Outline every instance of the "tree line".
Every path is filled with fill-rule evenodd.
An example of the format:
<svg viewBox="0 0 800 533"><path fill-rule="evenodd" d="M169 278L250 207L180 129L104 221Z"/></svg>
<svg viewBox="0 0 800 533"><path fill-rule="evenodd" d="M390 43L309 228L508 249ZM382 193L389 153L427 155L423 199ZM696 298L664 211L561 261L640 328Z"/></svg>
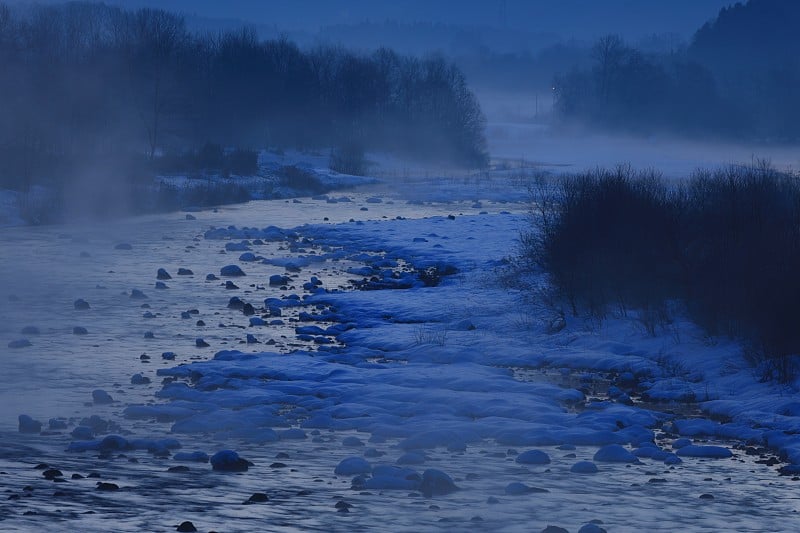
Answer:
<svg viewBox="0 0 800 533"><path fill-rule="evenodd" d="M157 9L126 10L101 4L75 2L58 5L11 6L0 3L0 177L5 187L23 188L38 181L63 177L86 160L135 160L137 171L165 154L183 153L210 145L256 149L265 147L308 148L344 147L348 149L391 151L418 156L446 158L462 164L481 165L486 163L485 118L461 71L440 57L417 58L398 55L387 48L363 55L332 46L303 50L286 39L261 41L252 28L216 33L190 33L182 16Z"/></svg>
<svg viewBox="0 0 800 533"><path fill-rule="evenodd" d="M556 112L566 121L579 121L592 125L644 134L661 131L693 136L705 136L772 142L790 142L800 140L800 103L795 94L800 78L800 43L795 30L800 21L800 4L781 0L751 0L721 10L718 16L698 30L689 44L661 53L650 53L630 45L614 34L602 37L592 46L590 66L579 67L555 76Z"/></svg>

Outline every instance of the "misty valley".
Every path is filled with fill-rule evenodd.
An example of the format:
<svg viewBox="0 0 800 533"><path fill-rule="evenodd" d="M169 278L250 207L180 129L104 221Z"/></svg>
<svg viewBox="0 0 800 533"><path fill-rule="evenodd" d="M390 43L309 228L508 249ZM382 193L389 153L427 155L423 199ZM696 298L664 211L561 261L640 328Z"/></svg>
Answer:
<svg viewBox="0 0 800 533"><path fill-rule="evenodd" d="M800 192L796 98L799 7L783 0L655 2L632 7L622 0L405 3L346 1L191 3L175 0L75 2L0 2L0 450L0 529L6 531L527 531L588 533L622 531L796 531L800 525L800 338L796 305L800 296Z"/></svg>

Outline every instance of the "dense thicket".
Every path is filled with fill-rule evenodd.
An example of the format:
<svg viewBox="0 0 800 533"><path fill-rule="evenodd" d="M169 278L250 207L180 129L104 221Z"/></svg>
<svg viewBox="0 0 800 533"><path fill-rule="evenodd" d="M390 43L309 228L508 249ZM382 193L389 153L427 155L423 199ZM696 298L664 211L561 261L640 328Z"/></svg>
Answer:
<svg viewBox="0 0 800 533"><path fill-rule="evenodd" d="M647 133L667 130L675 133L786 142L800 140L800 99L796 98L796 89L800 82L800 39L796 31L800 23L800 3L783 0L750 0L722 10L717 18L700 28L687 48L659 54L645 52L629 45L613 34L599 39L593 48L593 65L557 75L555 81L557 94L556 109L564 119L574 119L604 127Z"/></svg>
<svg viewBox="0 0 800 533"><path fill-rule="evenodd" d="M557 195L556 209L542 213L528 257L541 263L550 273L554 285L576 313L587 311L600 318L612 309L622 313L634 307L651 333L668 319L669 302L682 301L692 317L713 334L724 334L747 341L756 360L769 362L765 369L784 379L792 376L791 357L800 353L800 330L797 326L796 306L800 297L800 181L764 166L726 168L711 172L698 172L683 186L670 188L650 172L634 172L626 167L591 172L563 180Z"/></svg>
<svg viewBox="0 0 800 533"><path fill-rule="evenodd" d="M189 33L181 16L152 8L129 11L94 3L70 3L52 6L0 6L0 137L1 185L19 188L37 180L62 176L68 169L88 160L116 159L122 154L141 154L151 159L167 152L199 151L205 144L251 148L270 146L305 147L356 146L360 149L391 150L479 165L485 163L485 119L461 72L443 59L402 57L385 48L367 56L336 48L321 48L305 51L286 40L259 41L254 31L246 29L214 35Z"/></svg>

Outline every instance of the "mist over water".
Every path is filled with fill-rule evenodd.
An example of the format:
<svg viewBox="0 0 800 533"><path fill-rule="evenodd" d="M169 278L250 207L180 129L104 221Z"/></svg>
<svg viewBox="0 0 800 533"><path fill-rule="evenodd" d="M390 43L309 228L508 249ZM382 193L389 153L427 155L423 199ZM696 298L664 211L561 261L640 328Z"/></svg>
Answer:
<svg viewBox="0 0 800 533"><path fill-rule="evenodd" d="M570 531L797 530L796 480L800 470L793 290L770 285L771 277L794 280L800 210L795 205L800 154L799 4L787 0L608 2L581 0L394 2L115 0L101 2L0 1L0 210L0 340L0 530L173 531L186 519L200 530L541 530L555 524ZM710 215L698 207L719 199L722 184L741 205ZM689 298L705 289L715 296L703 323ZM675 185L700 169L724 169L694 183L693 197ZM758 345L760 328L779 342L777 352ZM765 288L749 306L748 276ZM690 266L707 277L709 288L692 285ZM764 258L742 249L741 242L757 243ZM699 221L722 234L698 235ZM784 305L760 312L776 294ZM751 189L773 204L750 202ZM634 274L645 280L633 288L624 285ZM738 315L723 307L735 295Z"/></svg>

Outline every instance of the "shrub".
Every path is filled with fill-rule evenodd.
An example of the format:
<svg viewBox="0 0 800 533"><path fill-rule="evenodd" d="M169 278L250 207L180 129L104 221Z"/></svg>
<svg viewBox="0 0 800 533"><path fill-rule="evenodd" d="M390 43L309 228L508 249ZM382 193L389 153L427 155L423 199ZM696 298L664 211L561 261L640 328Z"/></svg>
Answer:
<svg viewBox="0 0 800 533"><path fill-rule="evenodd" d="M694 320L712 333L723 333L746 342L750 359L784 381L794 376L793 355L800 353L800 330L796 322L796 306L800 296L800 181L762 164L749 167L733 166L711 172L698 171L686 184L671 190L652 172L633 172L628 166L609 171L601 169L564 179L555 195L557 207L539 212L536 231L523 240L528 243L527 256L548 270L553 284L577 314L584 308L595 318L602 318L611 306L638 308L641 321L652 335L657 324L667 322L670 300L682 300Z"/></svg>
<svg viewBox="0 0 800 533"><path fill-rule="evenodd" d="M346 143L331 150L329 162L329 168L340 173L361 176L365 175L367 166L363 149L358 143Z"/></svg>
<svg viewBox="0 0 800 533"><path fill-rule="evenodd" d="M287 165L279 168L277 173L279 178L279 184L286 187L301 191L306 191L312 194L320 194L326 192L328 189L314 174L294 165Z"/></svg>
<svg viewBox="0 0 800 533"><path fill-rule="evenodd" d="M599 169L565 179L558 192L559 210L542 226L536 252L542 264L551 274L555 283L563 291L576 315L579 307L586 306L596 315L604 316L606 305L613 302L620 305L623 311L628 306L646 307L654 306L674 291L677 275L677 221L672 197L654 172L636 172L624 165L613 170Z"/></svg>

